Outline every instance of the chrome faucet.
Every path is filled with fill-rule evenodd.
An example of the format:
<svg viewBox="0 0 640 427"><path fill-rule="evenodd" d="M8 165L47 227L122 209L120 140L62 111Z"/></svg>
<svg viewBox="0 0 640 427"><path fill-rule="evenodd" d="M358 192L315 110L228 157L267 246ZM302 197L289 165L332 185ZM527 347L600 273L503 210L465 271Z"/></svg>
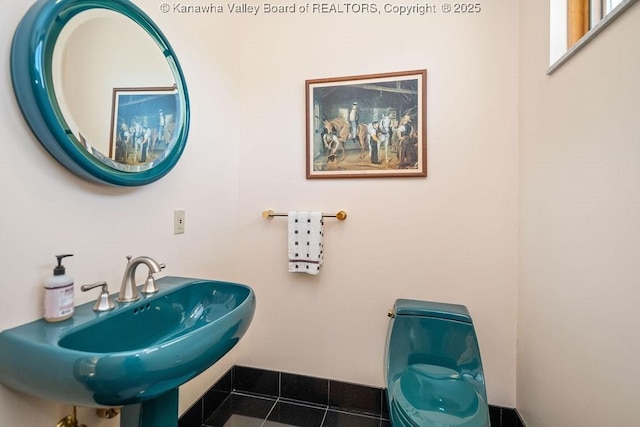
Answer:
<svg viewBox="0 0 640 427"><path fill-rule="evenodd" d="M149 270L148 276L142 291L144 293L154 293L158 291L153 274L158 273L166 266L164 264L160 264L151 258L146 256L142 256L132 259L131 255L126 257L128 261L125 270L119 294L116 300L119 302L132 302L140 299L135 282L135 274L137 267L141 264L145 264Z"/></svg>

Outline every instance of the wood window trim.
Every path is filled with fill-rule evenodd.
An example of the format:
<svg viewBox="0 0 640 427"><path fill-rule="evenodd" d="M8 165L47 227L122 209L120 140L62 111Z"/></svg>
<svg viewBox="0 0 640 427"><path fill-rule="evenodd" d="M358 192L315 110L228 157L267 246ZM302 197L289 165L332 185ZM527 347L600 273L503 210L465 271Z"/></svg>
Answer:
<svg viewBox="0 0 640 427"><path fill-rule="evenodd" d="M568 31L567 36L567 47L570 48L582 38L589 30L589 18L590 14L589 5L589 0L567 0L567 27Z"/></svg>

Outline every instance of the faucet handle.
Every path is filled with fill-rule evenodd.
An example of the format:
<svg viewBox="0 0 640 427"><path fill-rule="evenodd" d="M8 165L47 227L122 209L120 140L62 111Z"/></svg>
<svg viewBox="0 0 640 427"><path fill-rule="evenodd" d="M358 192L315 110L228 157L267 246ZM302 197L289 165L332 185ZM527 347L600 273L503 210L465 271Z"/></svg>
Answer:
<svg viewBox="0 0 640 427"><path fill-rule="evenodd" d="M91 284L81 285L81 291L85 292L89 290L93 289L97 287L102 287L101 292L93 308L94 311L100 312L109 311L115 308L114 302L110 299L108 289L108 285L106 281L102 281Z"/></svg>
<svg viewBox="0 0 640 427"><path fill-rule="evenodd" d="M146 294L150 294L157 293L159 290L152 272L150 271L146 280L142 288L141 293Z"/></svg>
<svg viewBox="0 0 640 427"><path fill-rule="evenodd" d="M152 275L154 274L150 269L148 275L148 276L142 288L141 293L145 294L149 294L158 293L159 289L156 283L155 277ZM161 271L167 266L163 263L157 265Z"/></svg>

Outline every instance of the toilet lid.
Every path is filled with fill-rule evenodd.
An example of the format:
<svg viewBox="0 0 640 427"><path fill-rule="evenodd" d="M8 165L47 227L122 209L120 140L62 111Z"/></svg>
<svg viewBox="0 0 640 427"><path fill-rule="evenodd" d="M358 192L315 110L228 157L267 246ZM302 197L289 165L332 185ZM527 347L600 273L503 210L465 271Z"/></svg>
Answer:
<svg viewBox="0 0 640 427"><path fill-rule="evenodd" d="M414 364L407 367L393 384L392 399L392 410L399 422L407 426L430 426L437 427L446 426L473 427L488 426L488 411L487 404L471 383L454 370L440 366L424 364Z"/></svg>

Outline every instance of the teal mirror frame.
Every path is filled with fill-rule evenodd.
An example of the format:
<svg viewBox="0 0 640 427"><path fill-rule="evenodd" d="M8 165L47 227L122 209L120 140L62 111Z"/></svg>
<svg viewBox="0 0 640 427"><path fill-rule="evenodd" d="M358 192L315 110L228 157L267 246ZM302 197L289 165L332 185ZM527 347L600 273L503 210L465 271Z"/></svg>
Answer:
<svg viewBox="0 0 640 427"><path fill-rule="evenodd" d="M40 142L53 157L75 174L89 181L105 184L130 187L149 184L165 176L177 163L185 148L189 126L189 100L184 76L176 55L165 36L152 20L140 9L128 0L37 0L27 12L16 29L11 48L11 72L13 88L20 108L30 128ZM174 76L178 95L178 118L181 124L178 130L176 142L161 162L149 169L137 172L122 171L112 168L89 153L71 131L60 109L54 90L52 76L52 60L55 44L65 24L75 16L84 11L98 8L107 9L124 15L139 25L154 40L165 57Z"/></svg>

